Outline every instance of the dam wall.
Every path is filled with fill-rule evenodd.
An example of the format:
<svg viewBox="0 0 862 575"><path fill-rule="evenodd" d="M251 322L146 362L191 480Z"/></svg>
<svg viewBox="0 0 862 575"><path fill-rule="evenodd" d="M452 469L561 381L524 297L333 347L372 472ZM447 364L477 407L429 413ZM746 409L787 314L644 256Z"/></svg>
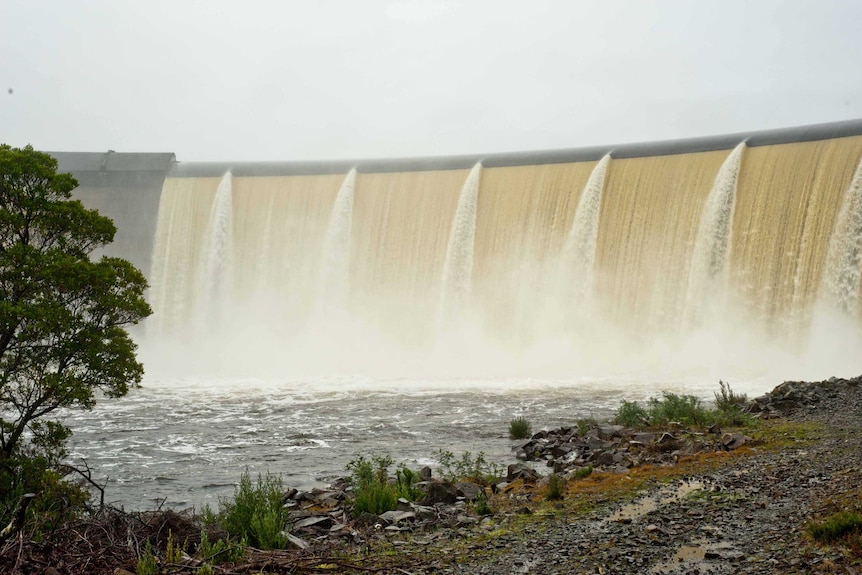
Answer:
<svg viewBox="0 0 862 575"><path fill-rule="evenodd" d="M862 120L665 142L504 154L384 160L236 163L175 162L171 155L56 155L81 180L80 199L114 218L121 232L114 250L147 271L154 311L147 330L163 340L200 341L200 365L230 357L228 368L254 370L264 364L314 373L366 371L383 364L409 372L506 373L603 374L651 369L673 361L683 370L777 357L800 357L822 343L818 325L827 316L859 332L862 316ZM859 355L857 350L837 350L840 357Z"/></svg>
<svg viewBox="0 0 862 575"><path fill-rule="evenodd" d="M173 153L115 153L48 152L58 160L59 171L73 173L80 185L73 193L74 197L80 200L87 206L111 218L117 227L114 243L105 249L105 253L128 259L148 276L150 272L153 240L155 236L159 201L165 178L176 161Z"/></svg>

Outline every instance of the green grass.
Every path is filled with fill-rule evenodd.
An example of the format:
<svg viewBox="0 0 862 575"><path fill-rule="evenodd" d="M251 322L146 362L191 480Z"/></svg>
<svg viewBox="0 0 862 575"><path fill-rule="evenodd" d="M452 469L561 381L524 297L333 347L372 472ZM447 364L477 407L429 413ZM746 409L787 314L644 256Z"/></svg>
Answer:
<svg viewBox="0 0 862 575"><path fill-rule="evenodd" d="M590 476L593 472L593 466L589 466L578 469L572 473L572 478L577 479L581 479Z"/></svg>
<svg viewBox="0 0 862 575"><path fill-rule="evenodd" d="M862 514L842 511L834 514L823 521L809 524L807 528L809 532L815 540L821 543L831 543L845 538L850 535L862 534Z"/></svg>
<svg viewBox="0 0 862 575"><path fill-rule="evenodd" d="M520 416L511 420L509 428L509 437L514 440L521 439L525 439L531 437L531 423L522 416Z"/></svg>

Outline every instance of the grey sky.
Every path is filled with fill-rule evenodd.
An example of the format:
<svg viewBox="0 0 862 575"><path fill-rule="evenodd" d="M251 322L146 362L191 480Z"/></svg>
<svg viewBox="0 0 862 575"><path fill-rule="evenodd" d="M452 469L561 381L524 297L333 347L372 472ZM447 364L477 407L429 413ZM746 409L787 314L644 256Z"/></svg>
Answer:
<svg viewBox="0 0 862 575"><path fill-rule="evenodd" d="M442 155L587 146L757 130L862 117L862 1L687 0L668 1L334 0L265 2L150 0L146 2L2 0L0 8L0 142L60 151L174 151L180 160L281 160Z"/></svg>

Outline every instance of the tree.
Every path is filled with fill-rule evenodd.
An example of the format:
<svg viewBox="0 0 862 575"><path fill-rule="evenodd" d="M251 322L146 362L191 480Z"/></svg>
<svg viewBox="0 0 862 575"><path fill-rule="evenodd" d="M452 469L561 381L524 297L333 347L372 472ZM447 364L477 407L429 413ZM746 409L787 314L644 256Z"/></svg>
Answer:
<svg viewBox="0 0 862 575"><path fill-rule="evenodd" d="M70 174L57 174L57 160L28 146L20 149L0 144L0 467L8 470L12 461L39 456L54 465L65 455L64 446L71 430L47 417L60 407L92 409L99 394L119 398L142 379L143 368L136 358L136 346L125 329L152 313L143 296L147 285L143 274L126 260L110 257L91 259L93 252L111 242L116 230L111 220L71 199L71 192L79 185Z"/></svg>

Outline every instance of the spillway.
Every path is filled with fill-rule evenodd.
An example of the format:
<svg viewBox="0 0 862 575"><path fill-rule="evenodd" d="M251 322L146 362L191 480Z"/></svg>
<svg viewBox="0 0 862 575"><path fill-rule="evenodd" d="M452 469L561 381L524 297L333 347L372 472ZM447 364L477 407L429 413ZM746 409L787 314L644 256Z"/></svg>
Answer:
<svg viewBox="0 0 862 575"><path fill-rule="evenodd" d="M778 366L813 368L812 378L833 375L808 352L823 347L822 330L811 329L825 305L845 336L862 330L858 178L862 156L862 121L667 142L537 152L420 159L290 163L208 163L164 162L158 204L143 204L121 185L94 190L95 158L59 154L61 166L85 180L79 195L95 207L129 204L130 211L107 210L122 231L138 219L152 224L115 249L147 271L154 313L141 344L159 345L174 367L229 373L356 373L565 377L634 377L686 373L746 377ZM841 369L862 371L857 347L842 335ZM230 180L230 202L224 200L225 178ZM214 231L213 214L225 213ZM109 180L111 167L99 166Z"/></svg>

